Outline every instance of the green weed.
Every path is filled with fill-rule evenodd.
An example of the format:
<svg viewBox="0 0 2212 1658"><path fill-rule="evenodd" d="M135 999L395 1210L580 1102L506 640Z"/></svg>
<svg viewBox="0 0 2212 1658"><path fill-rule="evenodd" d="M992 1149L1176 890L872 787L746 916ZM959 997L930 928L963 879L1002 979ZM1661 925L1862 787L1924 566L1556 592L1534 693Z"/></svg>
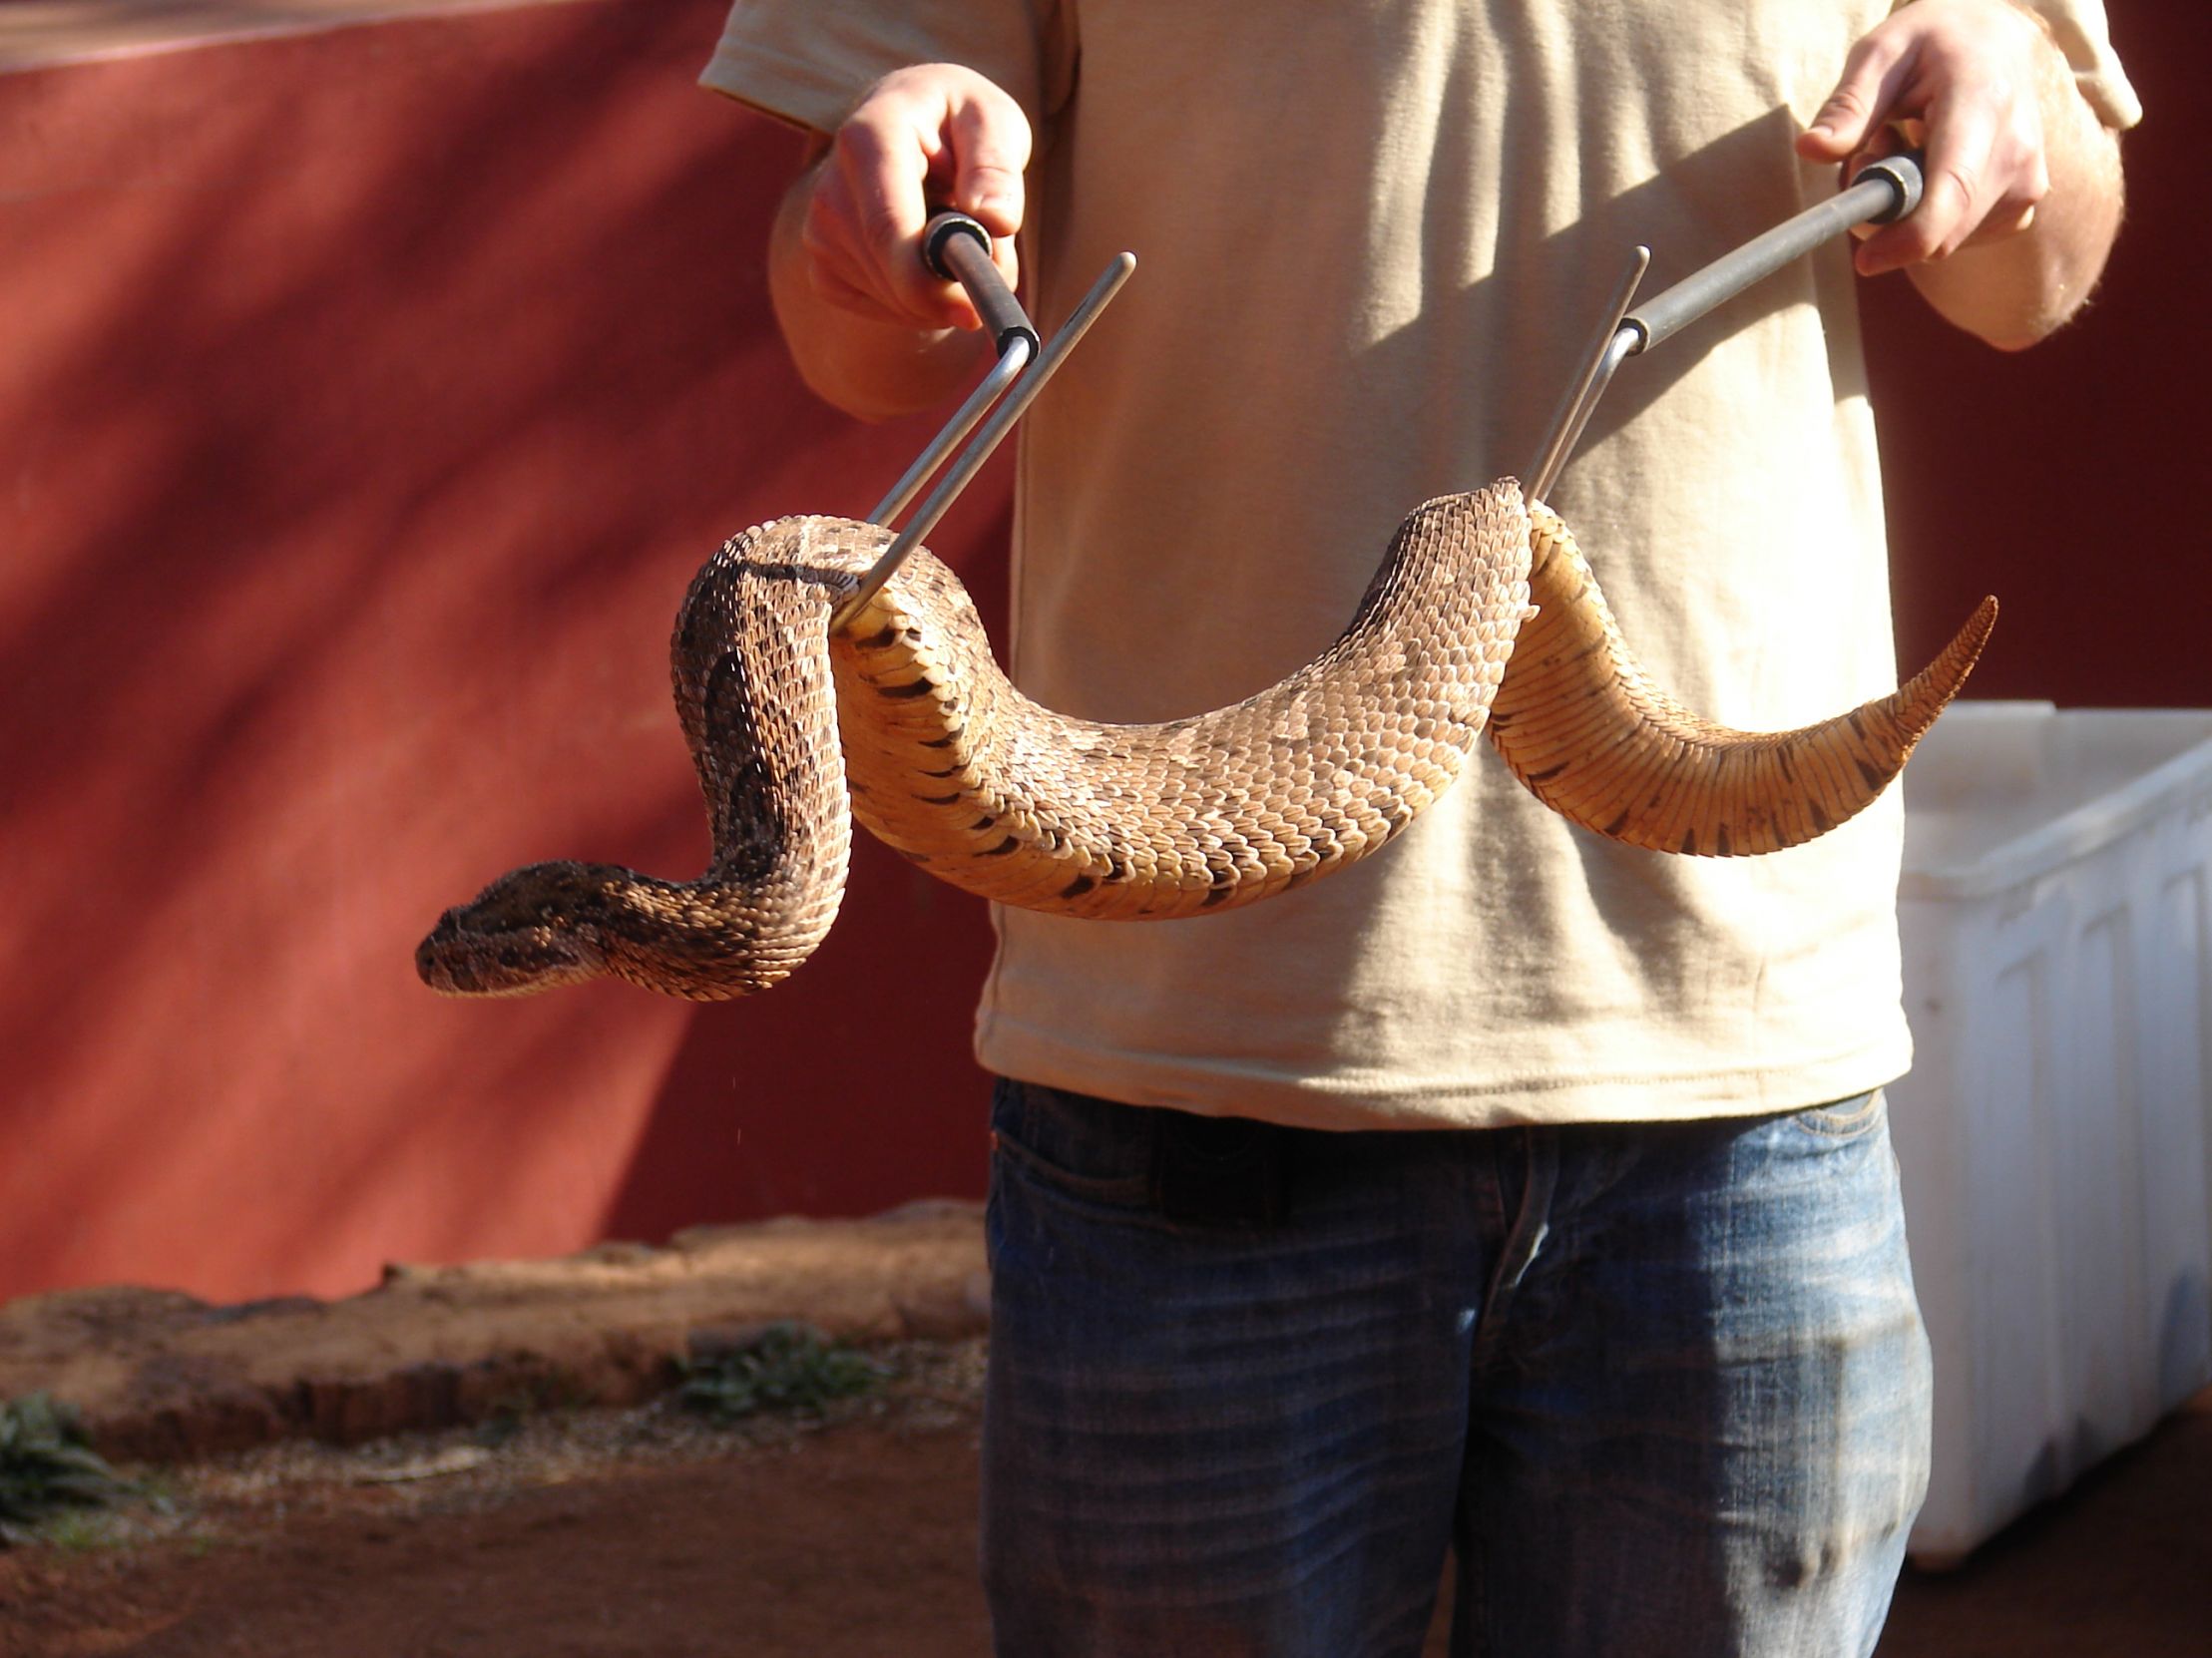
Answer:
<svg viewBox="0 0 2212 1658"><path fill-rule="evenodd" d="M105 1506L138 1490L91 1450L74 1411L40 1393L0 1403L0 1545L25 1542L43 1534L41 1529L73 1510Z"/></svg>
<svg viewBox="0 0 2212 1658"><path fill-rule="evenodd" d="M799 1322L781 1322L768 1326L753 1340L733 1349L684 1362L677 1397L681 1407L725 1424L770 1411L819 1416L831 1402L866 1394L880 1386L888 1373L885 1367L847 1345L828 1341L819 1330Z"/></svg>

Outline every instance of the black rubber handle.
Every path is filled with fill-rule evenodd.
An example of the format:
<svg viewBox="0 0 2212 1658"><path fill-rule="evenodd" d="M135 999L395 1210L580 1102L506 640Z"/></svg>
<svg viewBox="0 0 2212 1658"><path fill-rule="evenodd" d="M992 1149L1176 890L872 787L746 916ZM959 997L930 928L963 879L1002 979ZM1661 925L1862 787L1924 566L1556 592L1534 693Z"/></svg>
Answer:
<svg viewBox="0 0 2212 1658"><path fill-rule="evenodd" d="M922 243L923 260L936 275L959 282L994 337L998 354L1003 357L1015 339L1026 339L1033 359L1040 347L1040 335L991 257L991 235L982 223L968 214L949 210L936 214L925 228Z"/></svg>
<svg viewBox="0 0 2212 1658"><path fill-rule="evenodd" d="M1865 222L1888 224L1908 216L1920 207L1924 192L1924 156L1918 151L1909 151L1873 162L1861 170L1851 189L1857 189L1874 181L1888 181L1892 191L1892 200L1887 208L1871 215Z"/></svg>
<svg viewBox="0 0 2212 1658"><path fill-rule="evenodd" d="M1753 239L1631 310L1623 320L1642 335L1639 350L1655 345L1682 327L1818 245L1861 223L1891 223L1917 209L1923 195L1921 158L1908 152L1868 164L1848 189Z"/></svg>

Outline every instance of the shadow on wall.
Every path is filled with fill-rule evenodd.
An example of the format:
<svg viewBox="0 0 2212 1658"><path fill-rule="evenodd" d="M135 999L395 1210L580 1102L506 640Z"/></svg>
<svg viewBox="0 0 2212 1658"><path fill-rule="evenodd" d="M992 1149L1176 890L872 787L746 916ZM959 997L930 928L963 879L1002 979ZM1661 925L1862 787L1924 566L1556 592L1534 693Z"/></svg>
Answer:
<svg viewBox="0 0 2212 1658"><path fill-rule="evenodd" d="M920 1191L979 1191L985 1130L967 1007L988 950L981 909L864 846L845 920L815 965L759 1004L698 1010L610 985L519 1003L442 1003L414 981L411 948L435 915L511 864L573 854L688 877L705 861L705 825L667 695L665 640L678 598L703 555L738 528L788 511L864 512L922 442L927 427L855 428L800 389L775 342L758 263L770 209L798 155L793 137L691 85L720 24L720 3L663 0L470 14L0 77L0 834L13 872L0 897L0 1295L110 1280L173 1285L213 1298L361 1288L385 1259L538 1253L783 1210L866 1211ZM997 619L1006 518L1003 470L934 538Z"/></svg>

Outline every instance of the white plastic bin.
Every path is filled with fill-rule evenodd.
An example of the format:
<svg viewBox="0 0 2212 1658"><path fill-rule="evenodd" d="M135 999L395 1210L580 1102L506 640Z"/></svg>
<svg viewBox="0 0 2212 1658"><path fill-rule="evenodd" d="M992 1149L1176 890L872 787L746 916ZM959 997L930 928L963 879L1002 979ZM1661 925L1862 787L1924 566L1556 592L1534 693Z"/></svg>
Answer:
<svg viewBox="0 0 2212 1658"><path fill-rule="evenodd" d="M2212 1377L2212 710L2058 711L2046 702L1955 704L1906 769L1907 839L1901 898L1906 1000L1918 1047L1914 1071L1890 1090L1917 1280L1936 1360L1935 1465L1929 1498L1910 1544L1922 1564L1946 1565L2151 1425Z"/></svg>

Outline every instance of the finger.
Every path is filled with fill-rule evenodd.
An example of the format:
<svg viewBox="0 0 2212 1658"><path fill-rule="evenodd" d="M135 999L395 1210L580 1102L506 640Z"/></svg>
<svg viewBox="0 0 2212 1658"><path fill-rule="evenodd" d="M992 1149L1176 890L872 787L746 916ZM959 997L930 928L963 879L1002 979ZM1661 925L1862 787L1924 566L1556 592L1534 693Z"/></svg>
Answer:
<svg viewBox="0 0 2212 1658"><path fill-rule="evenodd" d="M879 295L853 286L833 271L817 268L810 271L810 278L815 292L823 301L839 309L880 324L900 320L887 315Z"/></svg>
<svg viewBox="0 0 2212 1658"><path fill-rule="evenodd" d="M833 166L824 170L813 193L801 224L800 241L807 260L808 278L818 292L842 294L849 309L851 296L865 294L882 321L893 320L894 303L891 295L884 290L873 254L858 225L851 191L841 171Z"/></svg>
<svg viewBox="0 0 2212 1658"><path fill-rule="evenodd" d="M1913 214L1861 243L1856 264L1863 275L1874 275L1926 260L1948 257L1980 226L1998 195L1992 184L1999 124L1993 109L1980 97L1947 94L1928 114L1922 203Z"/></svg>
<svg viewBox="0 0 2212 1658"><path fill-rule="evenodd" d="M836 158L851 231L857 245L859 269L839 273L861 289L879 294L890 316L916 327L976 327L979 319L956 286L943 281L927 269L920 254L920 238L929 213L928 191L930 148L905 111L895 108L883 112L881 122L854 120L839 131Z"/></svg>
<svg viewBox="0 0 2212 1658"><path fill-rule="evenodd" d="M955 314L949 303L944 315L919 323L915 317L887 303L882 289L874 284L860 285L842 273L855 267L849 262L810 262L807 267L808 278L816 294L830 305L876 323L911 330L918 326L937 330L974 325Z"/></svg>
<svg viewBox="0 0 2212 1658"><path fill-rule="evenodd" d="M897 278L897 236L880 221L873 224L858 196L873 185L855 185L852 175L839 166L824 171L801 226L801 243L807 255L809 278L816 291L842 308L908 329L974 326L973 312L956 295L922 275L911 293ZM908 256L918 268L919 256L909 245ZM895 244L888 255L883 244L888 237Z"/></svg>
<svg viewBox="0 0 2212 1658"><path fill-rule="evenodd" d="M1799 154L1812 161L1841 162L1863 146L1899 103L1913 75L1918 54L1916 39L1902 28L1879 27L1856 44L1847 57L1841 79L1796 145Z"/></svg>
<svg viewBox="0 0 2212 1658"><path fill-rule="evenodd" d="M1001 237L994 240L992 255L1002 277L1011 289L1019 286L1019 270L1016 241L1011 237Z"/></svg>
<svg viewBox="0 0 2212 1658"><path fill-rule="evenodd" d="M1024 173L1030 157L1032 139L1028 121L1018 105L994 87L956 103L946 127L955 165L951 204L972 215L991 232L993 260L1010 288L1020 279L1014 237L1021 226L1026 209Z"/></svg>
<svg viewBox="0 0 2212 1658"><path fill-rule="evenodd" d="M1999 143L1992 160L1991 202L1963 245L1971 245L2003 238L2025 231L2033 222L2037 208L2050 190L2047 153L2039 108L2030 97L2015 103L2010 121L2002 126Z"/></svg>

